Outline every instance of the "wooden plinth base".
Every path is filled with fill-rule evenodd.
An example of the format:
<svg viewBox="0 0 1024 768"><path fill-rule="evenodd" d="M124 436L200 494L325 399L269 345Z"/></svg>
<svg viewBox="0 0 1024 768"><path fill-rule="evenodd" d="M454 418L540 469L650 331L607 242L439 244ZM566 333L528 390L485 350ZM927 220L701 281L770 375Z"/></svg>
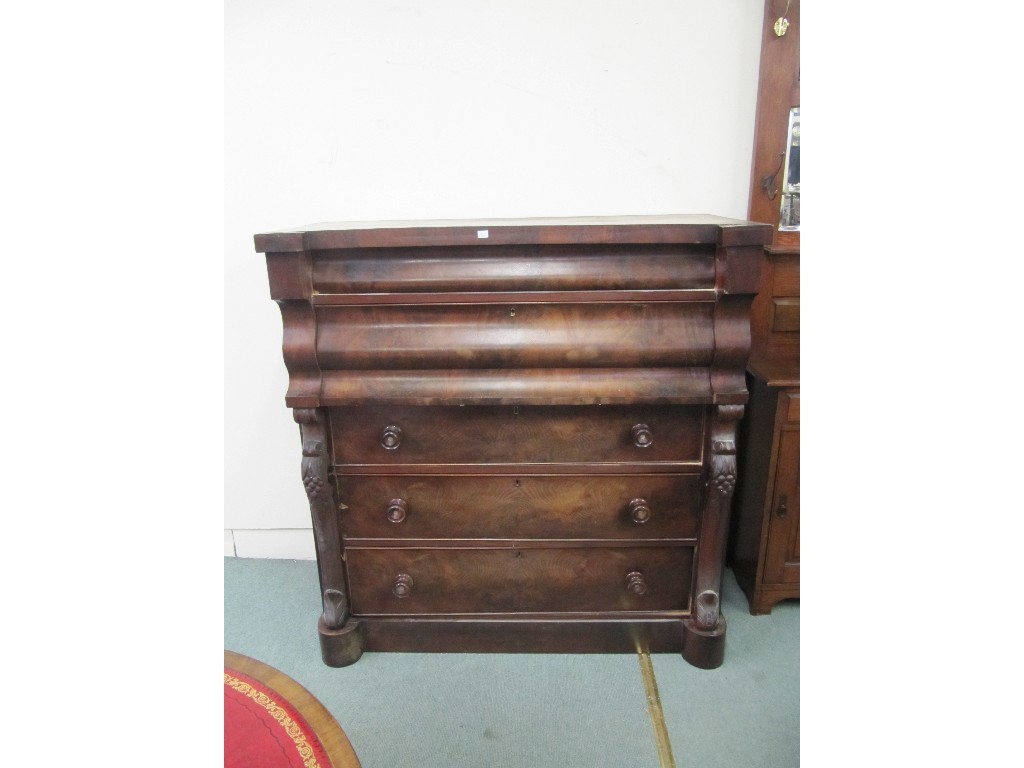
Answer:
<svg viewBox="0 0 1024 768"><path fill-rule="evenodd" d="M717 626L711 630L700 629L693 620L688 618L683 620L683 644L682 655L684 659L692 665L702 669L713 669L722 665L724 658L726 623L724 616L720 616Z"/></svg>
<svg viewBox="0 0 1024 768"><path fill-rule="evenodd" d="M363 634L360 622L350 620L341 629L333 629L326 627L322 617L318 623L318 629L320 640L322 656L324 663L333 667L343 667L353 664L361 657L363 650Z"/></svg>
<svg viewBox="0 0 1024 768"><path fill-rule="evenodd" d="M330 667L343 667L355 663L365 650L390 652L561 653L571 652L610 653L635 652L642 649L652 652L680 652L685 660L698 668L711 669L721 666L724 659L726 624L723 616L714 630L702 630L690 618L646 622L616 621L547 622L541 621L385 619L350 620L342 629L328 629L321 618L318 626L323 660Z"/></svg>
<svg viewBox="0 0 1024 768"><path fill-rule="evenodd" d="M367 618L362 620L366 651L506 653L634 653L642 646L654 653L682 651L679 618L652 620L565 620L476 618L456 619L413 619Z"/></svg>

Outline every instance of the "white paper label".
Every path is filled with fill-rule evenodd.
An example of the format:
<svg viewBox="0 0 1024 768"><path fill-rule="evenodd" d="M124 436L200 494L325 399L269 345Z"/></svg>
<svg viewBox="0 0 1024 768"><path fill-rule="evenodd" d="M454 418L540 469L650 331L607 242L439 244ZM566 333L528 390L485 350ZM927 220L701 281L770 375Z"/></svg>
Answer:
<svg viewBox="0 0 1024 768"><path fill-rule="evenodd" d="M489 236L489 231L485 229L483 230L478 230L477 235L478 239L487 239Z"/></svg>

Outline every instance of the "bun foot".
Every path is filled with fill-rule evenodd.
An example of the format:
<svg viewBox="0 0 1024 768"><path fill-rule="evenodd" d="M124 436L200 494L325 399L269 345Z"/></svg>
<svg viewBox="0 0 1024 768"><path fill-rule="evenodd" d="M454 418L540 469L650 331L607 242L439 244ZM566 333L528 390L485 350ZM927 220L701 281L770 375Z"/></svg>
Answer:
<svg viewBox="0 0 1024 768"><path fill-rule="evenodd" d="M356 621L350 621L338 629L328 628L322 617L318 623L318 631L320 639L322 658L326 665L334 667L344 667L353 664L361 657L363 650L363 637L360 623Z"/></svg>
<svg viewBox="0 0 1024 768"><path fill-rule="evenodd" d="M724 616L720 616L718 623L712 630L699 629L696 622L689 618L682 620L683 630L683 645L682 656L689 664L702 669L713 669L722 665L724 658L726 623Z"/></svg>

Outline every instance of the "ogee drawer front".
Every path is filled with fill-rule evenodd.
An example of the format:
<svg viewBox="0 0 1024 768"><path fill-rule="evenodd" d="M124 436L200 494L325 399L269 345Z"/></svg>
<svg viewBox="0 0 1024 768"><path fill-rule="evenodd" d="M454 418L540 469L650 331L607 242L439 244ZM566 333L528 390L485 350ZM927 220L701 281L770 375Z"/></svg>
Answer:
<svg viewBox="0 0 1024 768"><path fill-rule="evenodd" d="M687 610L693 551L688 547L468 549L363 549L351 547L346 550L353 613L360 615L403 615L467 613L505 613Z"/></svg>
<svg viewBox="0 0 1024 768"><path fill-rule="evenodd" d="M450 369L522 367L537 368L703 366L711 364L714 348L713 302L661 303L469 304L404 306L324 306L317 309L316 358L323 370L378 370L432 368Z"/></svg>
<svg viewBox="0 0 1024 768"><path fill-rule="evenodd" d="M714 247L708 245L666 245L512 246L385 248L342 250L318 253L312 267L314 288L321 293L410 292L462 291L679 289L713 288L715 279Z"/></svg>
<svg viewBox="0 0 1024 768"><path fill-rule="evenodd" d="M346 507L341 518L343 535L347 538L395 539L548 538L598 539L691 538L697 536L701 477L694 475L605 476L398 476L394 475L338 476L339 499Z"/></svg>
<svg viewBox="0 0 1024 768"><path fill-rule="evenodd" d="M534 406L441 407L387 406L336 408L330 410L336 465L454 464L652 462L700 462L702 451L703 406Z"/></svg>

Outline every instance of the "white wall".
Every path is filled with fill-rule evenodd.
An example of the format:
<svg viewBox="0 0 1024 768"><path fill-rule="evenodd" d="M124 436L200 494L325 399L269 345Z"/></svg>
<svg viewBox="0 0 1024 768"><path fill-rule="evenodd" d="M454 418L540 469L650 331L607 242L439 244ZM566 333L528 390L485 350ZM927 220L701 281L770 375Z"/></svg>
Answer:
<svg viewBox="0 0 1024 768"><path fill-rule="evenodd" d="M443 0L431 3L400 0L378 3L319 0L226 0L226 8L225 554L247 557L314 557L308 508L299 477L299 431L284 403L286 373L281 354L281 319L270 298L263 257L253 250L253 233L333 220L705 213L745 218L756 100L762 0L622 0L597 3L578 0Z"/></svg>

